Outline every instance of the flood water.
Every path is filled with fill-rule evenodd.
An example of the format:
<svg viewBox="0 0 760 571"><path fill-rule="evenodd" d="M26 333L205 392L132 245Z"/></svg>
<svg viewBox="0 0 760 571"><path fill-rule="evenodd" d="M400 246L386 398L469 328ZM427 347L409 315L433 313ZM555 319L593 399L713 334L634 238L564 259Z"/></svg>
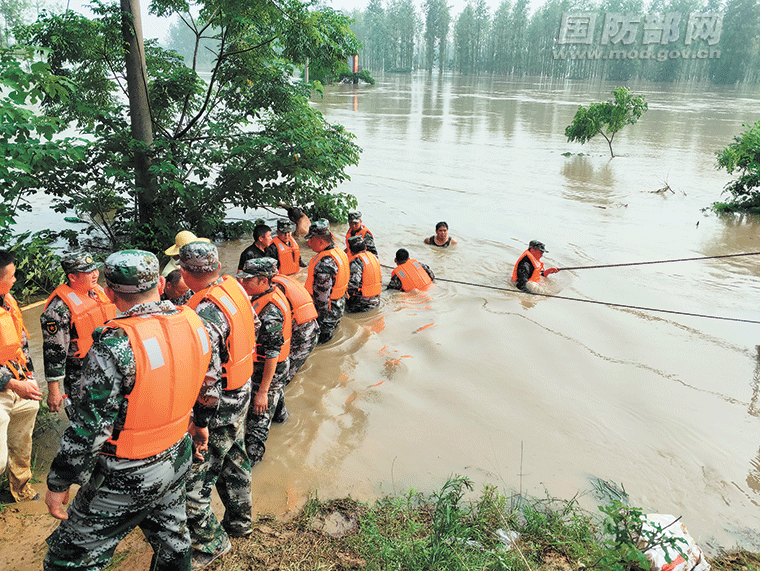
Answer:
<svg viewBox="0 0 760 571"><path fill-rule="evenodd" d="M715 169L715 154L758 117L758 95L736 91L689 92L684 86L657 85L629 86L646 97L650 109L637 124L619 131L613 144L617 156L611 160L603 138L582 145L566 142L564 131L579 105L608 98L615 85L479 79L424 74L380 76L376 86L333 86L315 104L329 121L344 124L365 152L341 190L354 194L377 244L382 265L392 265L396 248L404 247L442 278L473 285L441 281L425 293L382 293L382 308L367 314L345 316L333 340L315 351L286 393L291 420L272 429L264 462L253 470L254 511L282 513L298 508L308 496L369 498L410 489L432 492L454 473L503 490L569 498L580 493L581 503L593 510L592 477L623 484L632 502L648 511L678 515L701 546L709 551L720 546L759 549L760 509L760 367L755 346L760 342L760 309L755 298L760 282L758 256L654 265L567 271L551 276L551 291L565 297L755 321L746 323L524 295L508 284L514 262L532 238L547 244L546 265L564 267L760 252L759 221L701 212L718 198L730 176ZM443 250L422 244L439 220L446 220L459 245ZM225 269L231 273L247 240L222 245Z"/></svg>

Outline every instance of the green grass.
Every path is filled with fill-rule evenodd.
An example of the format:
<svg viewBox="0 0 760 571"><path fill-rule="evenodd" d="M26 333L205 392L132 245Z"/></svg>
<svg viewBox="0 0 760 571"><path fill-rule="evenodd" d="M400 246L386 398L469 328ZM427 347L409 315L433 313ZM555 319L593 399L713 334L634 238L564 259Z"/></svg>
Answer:
<svg viewBox="0 0 760 571"><path fill-rule="evenodd" d="M600 549L596 539L596 528L590 516L580 508L575 500L565 501L553 499L538 500L517 496L506 497L490 486L486 487L475 502L463 502L465 492L473 487L470 481L461 477L452 477L440 490L428 498L411 491L406 496L385 498L372 505L360 519L360 528L358 533L346 539L348 546L367 561L367 569L445 570L499 570L526 571L541 567L548 559L577 562L600 559ZM520 537L509 548L500 540L497 530L503 535L516 532Z"/></svg>
<svg viewBox="0 0 760 571"><path fill-rule="evenodd" d="M586 568L602 571L649 571L648 561L635 546L641 532L642 509L630 507L618 498L600 507L600 512L591 513L580 507L577 499L531 498L517 494L507 497L491 486L486 486L475 501L465 501L465 494L472 489L472 483L466 478L456 476L449 479L440 490L428 496L412 491L403 496L385 497L368 506L351 500L344 500L322 503L316 499L310 500L299 519L304 528L319 514L333 511L352 512L358 523L358 531L339 540L340 546L364 560L367 570L448 571L507 571L566 570ZM674 547L671 541L656 537L654 543Z"/></svg>

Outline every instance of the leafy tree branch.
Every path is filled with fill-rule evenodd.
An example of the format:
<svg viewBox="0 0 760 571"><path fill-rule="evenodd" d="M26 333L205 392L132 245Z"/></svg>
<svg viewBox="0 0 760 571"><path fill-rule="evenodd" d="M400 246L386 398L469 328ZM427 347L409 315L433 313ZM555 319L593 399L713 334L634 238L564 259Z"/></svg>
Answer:
<svg viewBox="0 0 760 571"><path fill-rule="evenodd" d="M580 105L571 124L566 128L565 132L568 142L579 142L583 145L599 133L607 141L611 156L614 158L612 143L616 133L626 125L635 124L641 116L648 108L643 96L633 96L626 87L618 87L613 90L613 101L591 103L587 109Z"/></svg>

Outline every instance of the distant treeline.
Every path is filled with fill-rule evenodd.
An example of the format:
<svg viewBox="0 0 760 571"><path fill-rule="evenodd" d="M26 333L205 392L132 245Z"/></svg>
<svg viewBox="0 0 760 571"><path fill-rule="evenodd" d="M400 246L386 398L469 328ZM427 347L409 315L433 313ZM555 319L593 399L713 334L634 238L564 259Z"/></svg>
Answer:
<svg viewBox="0 0 760 571"><path fill-rule="evenodd" d="M653 81L711 81L717 84L757 83L760 79L760 0L653 0L649 5L640 0L606 0L598 4L582 0L548 0L530 16L528 0L504 0L493 14L483 0L470 0L460 14L453 16L445 0L424 0L419 12L411 0L369 0L367 8L349 13L354 20L352 28L364 47L360 54L360 65L373 71L452 70L465 74L535 75L579 79L601 78L618 81L645 79Z"/></svg>

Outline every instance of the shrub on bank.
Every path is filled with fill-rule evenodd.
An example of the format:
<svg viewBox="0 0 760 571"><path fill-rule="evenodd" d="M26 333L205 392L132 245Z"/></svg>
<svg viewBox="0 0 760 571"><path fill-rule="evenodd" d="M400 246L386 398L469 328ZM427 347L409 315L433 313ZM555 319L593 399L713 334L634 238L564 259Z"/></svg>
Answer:
<svg viewBox="0 0 760 571"><path fill-rule="evenodd" d="M309 569L340 570L348 569L424 571L452 570L567 571L586 568L602 571L649 571L649 562L637 546L640 538L650 547L661 546L674 560L680 548L678 541L666 539L662 531L642 531L642 510L628 506L622 499L614 499L600 507L600 513L590 513L579 506L576 498L565 500L554 498L537 499L518 494L506 497L487 485L475 501L464 501L465 492L473 487L467 478L453 477L438 491L429 496L412 491L402 496L384 497L370 506L350 499L323 501L312 499L294 520L283 523L270 516L258 520L253 535L234 544L232 553L223 559L217 569L276 568L285 571ZM753 571L759 568L760 556L745 551L723 555L711 563L715 571ZM339 530L328 531L329 520L340 521Z"/></svg>
<svg viewBox="0 0 760 571"><path fill-rule="evenodd" d="M717 202L713 204L713 209L718 212L748 212L760 215L760 120L753 125L742 124L746 130L739 136L734 138L734 142L717 153L717 169L724 169L730 174L735 174L739 177L726 185L724 192L731 195L731 200L724 202Z"/></svg>

